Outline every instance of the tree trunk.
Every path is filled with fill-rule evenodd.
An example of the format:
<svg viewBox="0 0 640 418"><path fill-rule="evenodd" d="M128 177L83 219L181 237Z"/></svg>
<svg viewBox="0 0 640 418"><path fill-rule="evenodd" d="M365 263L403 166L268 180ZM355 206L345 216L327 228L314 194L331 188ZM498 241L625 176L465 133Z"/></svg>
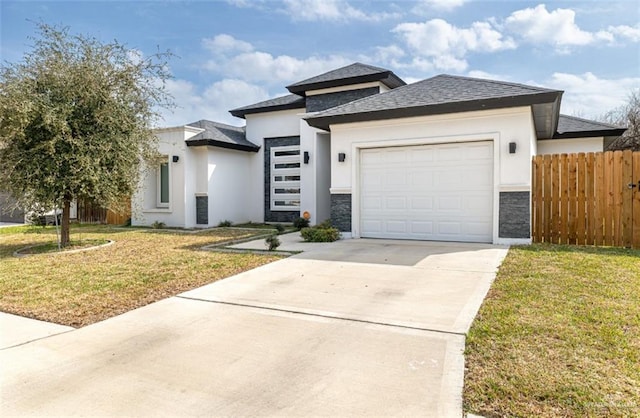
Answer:
<svg viewBox="0 0 640 418"><path fill-rule="evenodd" d="M61 226L61 247L66 247L70 240L70 199L65 198L63 204L63 208Z"/></svg>

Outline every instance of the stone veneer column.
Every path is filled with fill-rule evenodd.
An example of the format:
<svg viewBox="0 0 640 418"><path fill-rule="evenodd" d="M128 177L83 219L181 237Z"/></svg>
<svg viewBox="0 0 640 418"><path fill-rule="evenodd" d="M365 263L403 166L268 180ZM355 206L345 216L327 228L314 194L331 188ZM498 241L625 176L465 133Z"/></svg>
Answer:
<svg viewBox="0 0 640 418"><path fill-rule="evenodd" d="M531 219L530 208L530 192L526 191L520 191L516 192L500 192L499 197L499 238L531 238L531 227L530 223Z"/></svg>
<svg viewBox="0 0 640 418"><path fill-rule="evenodd" d="M352 219L352 194L331 194L331 201L330 199L331 207L331 223L342 232L350 232L352 229L351 219Z"/></svg>

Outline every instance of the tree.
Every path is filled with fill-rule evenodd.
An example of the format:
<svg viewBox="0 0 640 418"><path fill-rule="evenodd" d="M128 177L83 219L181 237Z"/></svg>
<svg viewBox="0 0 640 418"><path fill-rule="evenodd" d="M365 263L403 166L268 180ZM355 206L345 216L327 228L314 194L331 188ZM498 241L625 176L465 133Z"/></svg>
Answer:
<svg viewBox="0 0 640 418"><path fill-rule="evenodd" d="M170 53L161 53L145 57L117 42L103 43L92 37L69 34L69 28L59 28L40 23L32 48L19 63L4 63L0 69L0 185L17 199L26 210L63 208L60 245L68 245L70 203L75 200L88 199L106 207L116 208L123 198L130 196L137 186L141 164L152 161L156 154L156 140L151 129L160 116L158 110L174 105L164 83L170 76L166 64Z"/></svg>
<svg viewBox="0 0 640 418"><path fill-rule="evenodd" d="M620 150L625 149L640 150L640 89L635 89L630 94L627 103L605 114L602 118L604 122L619 126L628 127L624 134L612 142L607 148L607 150Z"/></svg>

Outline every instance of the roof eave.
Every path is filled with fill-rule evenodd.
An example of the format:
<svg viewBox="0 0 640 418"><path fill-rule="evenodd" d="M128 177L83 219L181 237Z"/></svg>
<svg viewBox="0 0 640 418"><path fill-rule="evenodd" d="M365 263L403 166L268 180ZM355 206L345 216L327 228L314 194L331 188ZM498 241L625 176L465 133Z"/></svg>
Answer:
<svg viewBox="0 0 640 418"><path fill-rule="evenodd" d="M191 147L202 146L211 146L215 147L235 150L249 152L258 152L260 148L259 146L253 146L240 144L228 143L223 141L219 141L211 139L202 139L198 140L186 141L187 146Z"/></svg>
<svg viewBox="0 0 640 418"><path fill-rule="evenodd" d="M234 109L229 111L230 114L236 117L245 119L245 115L252 114L263 113L275 111L288 110L303 108L305 108L305 102L296 102L282 105L278 105L261 107L248 109Z"/></svg>
<svg viewBox="0 0 640 418"><path fill-rule="evenodd" d="M468 101L466 102L453 102L434 105L420 106L357 113L326 116L311 116L305 119L310 126L328 131L330 130L330 125L335 124L370 121L410 117L434 115L472 111L489 110L512 107L527 106L545 103L551 103L557 100L559 91L551 91L550 92L531 94L533 95L516 96Z"/></svg>
<svg viewBox="0 0 640 418"><path fill-rule="evenodd" d="M377 81L381 81L386 85L393 88L406 84L391 71L370 74L350 77L319 82L297 85L290 85L286 87L288 91L295 94L304 95L306 91L323 89L370 82Z"/></svg>
<svg viewBox="0 0 640 418"><path fill-rule="evenodd" d="M573 132L569 131L561 133L556 132L552 138L546 138L549 139L569 139L576 138L599 137L616 137L622 135L626 130L626 128L619 128L615 129L610 129L583 131L577 131Z"/></svg>

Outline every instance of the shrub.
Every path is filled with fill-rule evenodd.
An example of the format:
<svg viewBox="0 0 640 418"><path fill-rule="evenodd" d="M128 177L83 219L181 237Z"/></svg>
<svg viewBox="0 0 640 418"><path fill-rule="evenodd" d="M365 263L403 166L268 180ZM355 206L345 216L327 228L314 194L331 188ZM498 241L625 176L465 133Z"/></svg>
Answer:
<svg viewBox="0 0 640 418"><path fill-rule="evenodd" d="M339 230L331 225L329 220L322 223L312 227L305 228L301 230L301 234L304 240L308 242L332 242L340 239L340 234Z"/></svg>
<svg viewBox="0 0 640 418"><path fill-rule="evenodd" d="M219 222L218 227L230 227L232 226L232 222L228 220L224 220L224 221Z"/></svg>
<svg viewBox="0 0 640 418"><path fill-rule="evenodd" d="M283 225L279 224L275 224L274 226L278 233L278 234L282 234L285 230L285 227Z"/></svg>
<svg viewBox="0 0 640 418"><path fill-rule="evenodd" d="M279 247L281 243L277 236L278 235L271 235L265 239L265 244L268 248L269 251L272 251Z"/></svg>
<svg viewBox="0 0 640 418"><path fill-rule="evenodd" d="M309 225L309 220L302 217L299 217L293 221L293 226L299 231L303 229L303 228L307 228Z"/></svg>
<svg viewBox="0 0 640 418"><path fill-rule="evenodd" d="M164 222L163 222L156 221L152 223L151 226L154 229L162 229L166 226Z"/></svg>

